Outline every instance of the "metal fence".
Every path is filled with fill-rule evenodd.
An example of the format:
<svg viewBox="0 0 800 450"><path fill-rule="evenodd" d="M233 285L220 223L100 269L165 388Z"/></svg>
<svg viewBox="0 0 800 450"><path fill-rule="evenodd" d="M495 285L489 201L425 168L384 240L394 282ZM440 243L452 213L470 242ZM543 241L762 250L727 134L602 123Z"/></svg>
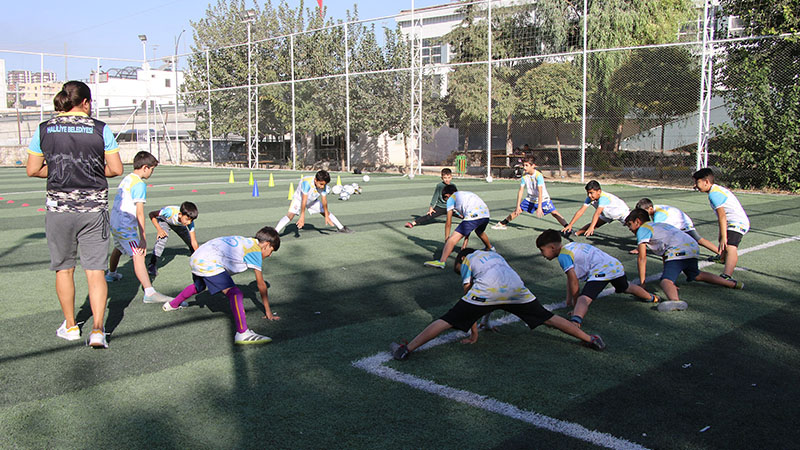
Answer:
<svg viewBox="0 0 800 450"><path fill-rule="evenodd" d="M739 159L729 133L740 124L731 116L731 91L742 88L731 75L729 51L769 40L797 50L798 35L742 36L735 19L713 2L689 2L676 26L647 31L621 25L637 19L579 2L573 11L567 2L484 0L416 10L412 8L394 16L334 23L310 20L303 31L267 36L270 11L261 11L261 17L215 24L223 37L195 43L197 52L141 61L107 58L83 58L97 63L88 81L95 94L94 112L124 138L132 135L135 149L148 148L168 162L274 167L421 171L423 165L452 165L460 154L467 159L466 173L488 176L512 176L520 155L533 155L546 176L577 179L605 178L688 185L693 170L713 165L723 180L735 185L797 190L797 174L774 178L756 155ZM113 98L121 93L101 88L108 80L102 64L140 65L137 78L147 81L125 107ZM0 140L5 145L26 144L37 121L53 114L43 107L35 114L5 114ZM50 63L76 57L62 55L24 54L39 61L43 73ZM796 59L787 58L783 74L796 84L800 71ZM46 104L44 83L40 83L40 104ZM668 20L652 11L640 12L657 16L648 21ZM186 77L179 84L177 66ZM558 6L544 11L542 4Z"/></svg>

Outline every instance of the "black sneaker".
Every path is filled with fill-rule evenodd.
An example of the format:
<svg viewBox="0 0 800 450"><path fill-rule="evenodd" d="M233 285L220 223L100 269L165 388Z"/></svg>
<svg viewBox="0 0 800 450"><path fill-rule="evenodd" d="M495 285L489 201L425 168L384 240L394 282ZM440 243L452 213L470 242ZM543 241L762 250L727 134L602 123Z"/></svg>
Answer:
<svg viewBox="0 0 800 450"><path fill-rule="evenodd" d="M390 351L392 355L395 360L403 360L407 359L410 352L405 344L399 344L393 342L390 346Z"/></svg>
<svg viewBox="0 0 800 450"><path fill-rule="evenodd" d="M570 237L574 232L571 230L567 231L561 231L560 234L563 238L567 239L571 238Z"/></svg>
<svg viewBox="0 0 800 450"><path fill-rule="evenodd" d="M354 231L350 229L346 226L345 226L337 231L340 233L347 233L345 234L353 233Z"/></svg>
<svg viewBox="0 0 800 450"><path fill-rule="evenodd" d="M732 277L729 275L723 273L719 275L721 276L720 277L726 280L732 280Z"/></svg>
<svg viewBox="0 0 800 450"><path fill-rule="evenodd" d="M606 345L603 340L599 335L591 335L591 341L585 344L587 346L592 349L599 351L603 351L606 347Z"/></svg>

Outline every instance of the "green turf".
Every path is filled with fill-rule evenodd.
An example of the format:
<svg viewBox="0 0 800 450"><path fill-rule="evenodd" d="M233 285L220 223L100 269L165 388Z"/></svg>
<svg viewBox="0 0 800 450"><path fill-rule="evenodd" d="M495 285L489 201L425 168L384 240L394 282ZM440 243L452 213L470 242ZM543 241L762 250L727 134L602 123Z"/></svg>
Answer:
<svg viewBox="0 0 800 450"><path fill-rule="evenodd" d="M439 254L444 237L442 221L408 230L401 225L426 210L437 177L421 176L412 181L396 175L372 174L369 184L352 174L341 174L343 183L360 182L365 192L346 202L330 199L331 210L356 234L338 234L318 216L310 216L303 231L287 226L280 249L263 263L273 310L283 318L277 322L264 321L252 271L234 276L245 292L248 324L256 331L273 337L273 343L257 348L235 348L227 298L203 293L192 299L188 309L167 313L144 303L129 260L122 259L123 280L109 285L108 323L110 350L96 351L55 337L55 330L63 319L55 294L44 229L44 180L26 178L23 169L0 168L0 217L5 238L0 246L0 321L3 331L0 341L0 430L3 448L143 448L596 448L588 443L374 376L350 365L354 361L386 350L392 340L409 339L454 304L460 293L460 280L452 271L423 268L422 262ZM681 281L681 297L691 305L686 312L662 314L622 294L595 301L585 321L585 331L602 334L609 348L600 354L555 331L540 327L531 333L521 322L503 326L498 333L483 333L476 345L447 344L413 354L408 361L386 363L389 367L444 385L482 395L653 448L791 448L800 437L792 422L800 397L794 381L800 376L800 273L795 259L800 243L796 241L741 255L736 277L746 283L746 290L737 291ZM236 183L228 184L229 169L159 167L151 178L146 211L189 200L199 205L198 241L224 235L252 235L263 225L273 225L286 213L289 182L297 186L298 172L273 172L277 187L267 188L268 172L254 172L261 194L253 199L247 171L236 171ZM556 262L544 260L532 244L539 232L558 223L524 214L503 231L488 230L491 240L544 304L563 301L565 279ZM754 227L744 238L741 249L800 234L800 197L738 193ZM631 205L643 196L681 208L693 218L701 235L716 241L716 220L705 195L691 191L603 185ZM153 286L173 296L191 282L187 249L173 233ZM460 189L479 193L498 221L512 210L518 184L512 180L455 180ZM628 230L616 223L604 226L588 241L621 260L635 280L634 238ZM569 219L586 197L582 185L547 182L558 210ZM78 316L86 318L86 279L78 270L76 280ZM648 259L648 274L660 272L660 260ZM156 233L148 224L148 239L151 247ZM590 220L590 209L577 224Z"/></svg>

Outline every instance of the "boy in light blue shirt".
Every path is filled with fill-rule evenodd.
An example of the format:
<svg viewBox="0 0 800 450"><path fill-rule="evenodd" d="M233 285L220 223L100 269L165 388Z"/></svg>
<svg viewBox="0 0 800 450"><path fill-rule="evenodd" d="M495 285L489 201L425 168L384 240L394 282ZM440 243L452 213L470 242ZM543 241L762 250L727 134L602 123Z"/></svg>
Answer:
<svg viewBox="0 0 800 450"><path fill-rule="evenodd" d="M468 237L474 231L485 245L485 250L495 250L485 231L490 215L488 207L482 199L474 193L466 191L459 191L453 184L443 187L442 196L447 202L447 214L445 226L445 244L439 260L432 260L424 262L425 266L444 269L447 259L459 241L465 237L464 247L468 242ZM453 213L458 213L463 219L454 232L450 235Z"/></svg>
<svg viewBox="0 0 800 450"><path fill-rule="evenodd" d="M169 233L166 228L168 228L175 232L183 241L192 253L198 249L198 243L196 239L195 226L194 222L198 216L198 210L195 204L187 201L178 206L167 206L158 211L150 211L149 217L156 229L157 233L157 238L147 268L149 275L154 277L157 276L157 266L158 258L162 255L167 243Z"/></svg>

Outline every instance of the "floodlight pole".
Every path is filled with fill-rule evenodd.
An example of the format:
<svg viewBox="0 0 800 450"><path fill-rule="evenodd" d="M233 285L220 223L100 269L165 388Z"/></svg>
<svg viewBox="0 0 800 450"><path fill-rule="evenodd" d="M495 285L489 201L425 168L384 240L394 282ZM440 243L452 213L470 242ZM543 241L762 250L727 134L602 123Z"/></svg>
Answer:
<svg viewBox="0 0 800 450"><path fill-rule="evenodd" d="M491 138L492 120L492 38L492 28L491 24L492 20L492 15L491 0L489 0L488 5L487 36L488 49L487 50L487 175L486 173L487 178L491 177L492 153L491 154L492 146Z"/></svg>
<svg viewBox="0 0 800 450"><path fill-rule="evenodd" d="M709 45L709 40L714 40L714 11L710 9L710 1L704 1L701 58L701 69L700 92L698 112L699 120L696 162L696 170L708 166L708 137L710 130L710 106L713 90L713 44Z"/></svg>
<svg viewBox="0 0 800 450"><path fill-rule="evenodd" d="M350 93L349 54L349 28L347 24L344 24L345 38L345 63L346 105L346 156L347 164L346 171L349 172L350 170L351 144L350 139Z"/></svg>
<svg viewBox="0 0 800 450"><path fill-rule="evenodd" d="M585 178L586 143L587 113L587 67L588 19L588 0L583 0L583 30L582 71L582 118L581 133L580 178L582 184Z"/></svg>
<svg viewBox="0 0 800 450"><path fill-rule="evenodd" d="M292 170L296 170L296 158L297 154L296 143L296 127L295 82L294 48L294 33L290 37L290 55L291 77L291 87L292 109L292 129L291 138L292 160Z"/></svg>
<svg viewBox="0 0 800 450"><path fill-rule="evenodd" d="M211 166L214 167L213 126L212 114L211 97L210 69L210 63L209 50L208 47L205 51L207 84L208 113L209 131L209 140L210 158Z"/></svg>
<svg viewBox="0 0 800 450"><path fill-rule="evenodd" d="M247 31L247 56L248 78L247 96L248 110L248 123L247 138L248 160L248 167L253 169L252 155L253 157L252 142L252 85L251 62L251 25L254 18L254 10L247 10L244 22L246 23Z"/></svg>
<svg viewBox="0 0 800 450"><path fill-rule="evenodd" d="M145 100L146 122L146 137L148 144L148 151L152 154L152 145L150 132L149 99L149 65L146 58L146 47L147 39L146 35L142 34L138 36L142 43L143 53L143 58L142 67L145 79Z"/></svg>
<svg viewBox="0 0 800 450"><path fill-rule="evenodd" d="M183 29L175 40L175 50L173 58L173 63L175 98L175 105L174 109L175 121L175 140L178 156L178 164L182 164L182 153L179 140L178 133L179 122L178 121L178 103L179 99L178 90L178 46L181 36L187 30Z"/></svg>

